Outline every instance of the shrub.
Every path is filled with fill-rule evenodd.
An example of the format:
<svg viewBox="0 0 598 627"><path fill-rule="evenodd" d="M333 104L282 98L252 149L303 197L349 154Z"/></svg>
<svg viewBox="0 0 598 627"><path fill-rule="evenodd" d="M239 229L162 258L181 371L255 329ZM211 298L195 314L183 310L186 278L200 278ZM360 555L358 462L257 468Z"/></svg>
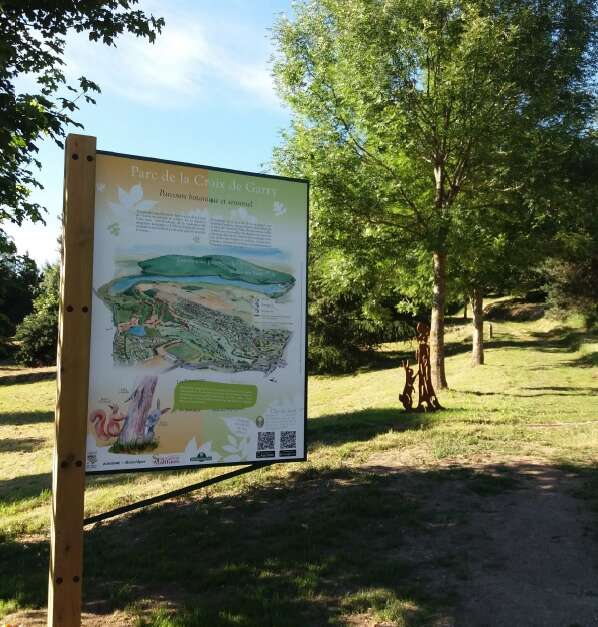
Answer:
<svg viewBox="0 0 598 627"><path fill-rule="evenodd" d="M43 278L36 297L33 303L33 312L25 317L18 327L16 332L15 339L19 345L16 357L18 362L30 366L50 365L55 363L57 346L58 330L59 295L60 272L58 264L44 268Z"/></svg>
<svg viewBox="0 0 598 627"><path fill-rule="evenodd" d="M579 313L584 317L587 328L591 329L598 326L598 253L583 259L572 260L552 259L546 263L544 269L548 280L545 288L547 292L547 302L554 313L563 315L574 311Z"/></svg>

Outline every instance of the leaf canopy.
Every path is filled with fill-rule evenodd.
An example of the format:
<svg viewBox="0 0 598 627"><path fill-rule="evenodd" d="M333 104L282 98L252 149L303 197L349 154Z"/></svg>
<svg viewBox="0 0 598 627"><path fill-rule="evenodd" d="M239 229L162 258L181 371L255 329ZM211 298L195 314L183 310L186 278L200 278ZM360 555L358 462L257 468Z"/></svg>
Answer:
<svg viewBox="0 0 598 627"><path fill-rule="evenodd" d="M164 20L134 8L138 0L109 0L100 2L95 0L13 0L0 3L0 146L0 222L9 221L20 225L24 219L43 221L43 207L30 200L31 188L42 188L33 169L42 167L37 157L40 139L48 136L60 145L68 126L83 127L72 116L77 109L79 98L94 104L92 93L100 93L100 86L82 75L76 85L70 84L65 75L65 54L66 37L69 32L87 32L90 41L99 41L111 47L122 33L128 32L153 42L164 25ZM20 93L14 83L26 74L34 78L37 89L31 93Z"/></svg>

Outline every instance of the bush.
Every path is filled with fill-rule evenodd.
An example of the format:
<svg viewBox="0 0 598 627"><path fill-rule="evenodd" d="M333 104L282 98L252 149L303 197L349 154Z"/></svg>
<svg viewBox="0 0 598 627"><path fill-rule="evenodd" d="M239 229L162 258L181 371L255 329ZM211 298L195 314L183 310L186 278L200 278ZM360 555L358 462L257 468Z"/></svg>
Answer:
<svg viewBox="0 0 598 627"><path fill-rule="evenodd" d="M363 274L353 268L342 278L341 265L338 258L326 266L323 262L310 268L308 341L308 369L311 374L334 373L344 373L353 371L370 359L369 351L382 343L413 336L413 315L397 313L397 295L382 281L377 281L374 274L362 269Z"/></svg>
<svg viewBox="0 0 598 627"><path fill-rule="evenodd" d="M0 231L0 359L10 358L15 349L11 341L18 324L33 308L33 302L40 279L40 275L34 260L25 255L17 255L14 243L2 236Z"/></svg>
<svg viewBox="0 0 598 627"><path fill-rule="evenodd" d="M58 264L45 267L42 281L33 304L33 312L25 317L18 327L16 332L15 339L19 345L16 357L18 362L24 365L33 366L51 365L56 362L58 331L59 294L60 272Z"/></svg>
<svg viewBox="0 0 598 627"><path fill-rule="evenodd" d="M547 300L549 306L556 315L561 317L573 311L580 313L584 318L588 330L598 326L598 253L583 259L572 260L552 259L545 264Z"/></svg>
<svg viewBox="0 0 598 627"><path fill-rule="evenodd" d="M312 374L351 371L360 365L362 352L380 341L380 332L372 323L365 320L361 311L361 304L358 298L347 295L316 294L312 287L310 296L308 344L308 369Z"/></svg>

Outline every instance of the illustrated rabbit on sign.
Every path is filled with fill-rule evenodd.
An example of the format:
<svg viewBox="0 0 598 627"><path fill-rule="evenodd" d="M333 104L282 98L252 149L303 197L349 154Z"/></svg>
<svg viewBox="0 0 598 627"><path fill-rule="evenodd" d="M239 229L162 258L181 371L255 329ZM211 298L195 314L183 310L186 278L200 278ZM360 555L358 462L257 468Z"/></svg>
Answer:
<svg viewBox="0 0 598 627"><path fill-rule="evenodd" d="M146 420L145 427L145 431L144 438L146 442L153 441L155 440L155 429L162 415L170 410L170 408L161 409L160 398L157 401L157 408L149 413Z"/></svg>

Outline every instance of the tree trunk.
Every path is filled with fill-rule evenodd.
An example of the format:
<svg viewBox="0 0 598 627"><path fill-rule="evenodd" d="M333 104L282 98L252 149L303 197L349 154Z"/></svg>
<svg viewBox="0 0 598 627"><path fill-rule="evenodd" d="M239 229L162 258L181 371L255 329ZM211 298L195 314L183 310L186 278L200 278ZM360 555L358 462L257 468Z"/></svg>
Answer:
<svg viewBox="0 0 598 627"><path fill-rule="evenodd" d="M154 393L158 378L155 376L146 376L137 387L130 398L126 417L122 431L120 433L118 441L120 445L136 445L145 443L145 429L147 417L151 409Z"/></svg>
<svg viewBox="0 0 598 627"><path fill-rule="evenodd" d="M472 339L472 366L484 365L483 338L483 295L481 289L474 288L471 295L472 317L473 334Z"/></svg>
<svg viewBox="0 0 598 627"><path fill-rule="evenodd" d="M446 292L446 254L435 252L433 255L433 295L431 319L430 342L430 355L432 378L432 383L435 390L448 388L445 374L444 355L444 315Z"/></svg>

